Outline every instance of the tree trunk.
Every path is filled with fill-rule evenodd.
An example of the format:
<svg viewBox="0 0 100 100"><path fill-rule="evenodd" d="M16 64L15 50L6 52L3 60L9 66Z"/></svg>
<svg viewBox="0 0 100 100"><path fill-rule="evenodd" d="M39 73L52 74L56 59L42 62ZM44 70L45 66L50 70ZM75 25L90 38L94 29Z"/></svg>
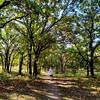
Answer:
<svg viewBox="0 0 100 100"><path fill-rule="evenodd" d="M19 75L22 75L22 71L23 59L23 54L21 54L21 57L19 59Z"/></svg>
<svg viewBox="0 0 100 100"><path fill-rule="evenodd" d="M91 51L91 56L89 64L90 68L90 71L91 77L94 77L94 64L93 57L93 53Z"/></svg>
<svg viewBox="0 0 100 100"><path fill-rule="evenodd" d="M90 55L89 64L91 77L94 77L94 57L93 59L94 54L93 43L93 33L92 35L93 31L92 33L93 27L93 23L92 24L90 34L90 41L89 45ZM91 20L93 21L93 19Z"/></svg>
<svg viewBox="0 0 100 100"><path fill-rule="evenodd" d="M33 55L29 54L29 74L32 75L32 56Z"/></svg>
<svg viewBox="0 0 100 100"><path fill-rule="evenodd" d="M9 60L7 63L7 72L10 73L9 66Z"/></svg>
<svg viewBox="0 0 100 100"><path fill-rule="evenodd" d="M34 62L34 66L33 75L36 80L37 78L38 73L37 64L37 59L35 58Z"/></svg>
<svg viewBox="0 0 100 100"><path fill-rule="evenodd" d="M9 58L8 60L9 56L9 49L8 49L5 54L5 68L9 74Z"/></svg>
<svg viewBox="0 0 100 100"><path fill-rule="evenodd" d="M91 77L94 77L94 69L93 62L90 62L90 67L91 65L90 69Z"/></svg>
<svg viewBox="0 0 100 100"><path fill-rule="evenodd" d="M1 55L1 61L2 67L2 71L4 71L4 62L3 55Z"/></svg>
<svg viewBox="0 0 100 100"><path fill-rule="evenodd" d="M15 53L12 58L10 62L10 71L11 73L13 63L16 56L16 53Z"/></svg>
<svg viewBox="0 0 100 100"><path fill-rule="evenodd" d="M29 66L28 64L29 69L29 73L30 77L32 74L32 45L30 43L30 47L28 52L29 62Z"/></svg>
<svg viewBox="0 0 100 100"><path fill-rule="evenodd" d="M61 73L64 73L64 66L63 61L63 57L61 55L60 60L60 69Z"/></svg>
<svg viewBox="0 0 100 100"><path fill-rule="evenodd" d="M94 64L93 58L94 52L93 47L93 43L92 34L90 34L90 38L91 36L90 41L90 48L89 46L90 51L90 55L89 64L91 77L94 77L94 68L93 64Z"/></svg>

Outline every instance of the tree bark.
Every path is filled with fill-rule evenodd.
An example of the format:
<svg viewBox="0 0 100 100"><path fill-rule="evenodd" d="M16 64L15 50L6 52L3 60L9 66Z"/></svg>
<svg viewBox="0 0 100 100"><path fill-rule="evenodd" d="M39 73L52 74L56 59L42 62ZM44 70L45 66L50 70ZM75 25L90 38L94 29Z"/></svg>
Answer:
<svg viewBox="0 0 100 100"><path fill-rule="evenodd" d="M9 74L9 50L8 48L5 54L5 68Z"/></svg>
<svg viewBox="0 0 100 100"><path fill-rule="evenodd" d="M64 69L63 58L61 54L60 61L60 69L61 73L64 73Z"/></svg>
<svg viewBox="0 0 100 100"><path fill-rule="evenodd" d="M90 38L89 49L90 54L89 59L89 64L91 77L94 77L94 56L93 58L94 54L93 43L93 35L91 30L90 34ZM93 26L92 25L92 27L93 27Z"/></svg>
<svg viewBox="0 0 100 100"><path fill-rule="evenodd" d="M4 71L4 62L3 55L0 56L1 57L1 61L2 67L2 71Z"/></svg>
<svg viewBox="0 0 100 100"><path fill-rule="evenodd" d="M34 66L33 75L36 80L37 78L38 72L37 65L37 61L38 61L36 57L34 61Z"/></svg>
<svg viewBox="0 0 100 100"><path fill-rule="evenodd" d="M32 73L32 45L30 43L29 51L28 51L29 63L28 68L29 66L29 74L31 77Z"/></svg>
<svg viewBox="0 0 100 100"><path fill-rule="evenodd" d="M19 59L19 75L22 75L22 71L23 59L23 54L21 54L21 57Z"/></svg>
<svg viewBox="0 0 100 100"><path fill-rule="evenodd" d="M93 52L91 50L90 60L89 65L90 67L90 71L91 77L94 77L94 61L93 56Z"/></svg>

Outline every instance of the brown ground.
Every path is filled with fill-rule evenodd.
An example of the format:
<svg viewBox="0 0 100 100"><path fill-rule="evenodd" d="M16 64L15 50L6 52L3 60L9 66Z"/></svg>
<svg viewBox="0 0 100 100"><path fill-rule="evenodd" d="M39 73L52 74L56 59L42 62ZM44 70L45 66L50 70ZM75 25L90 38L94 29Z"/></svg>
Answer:
<svg viewBox="0 0 100 100"><path fill-rule="evenodd" d="M83 78L85 79L68 78L52 78L45 76L44 75L41 79L35 80L26 80L12 79L6 80L4 81L0 80L0 100L100 100L100 80L92 79L88 79L90 80Z"/></svg>

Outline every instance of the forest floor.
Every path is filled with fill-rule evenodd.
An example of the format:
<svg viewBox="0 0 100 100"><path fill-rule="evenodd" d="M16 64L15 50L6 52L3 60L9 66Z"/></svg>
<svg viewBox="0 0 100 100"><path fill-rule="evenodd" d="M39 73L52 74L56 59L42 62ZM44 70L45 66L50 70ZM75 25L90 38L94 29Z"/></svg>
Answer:
<svg viewBox="0 0 100 100"><path fill-rule="evenodd" d="M16 77L3 80L2 77L0 80L0 100L100 100L100 79L80 78L69 77L63 78L59 78L51 77L53 78L46 76L42 76L40 79L34 80L26 78L26 80L18 78L18 76L16 76ZM0 76L1 77L1 74Z"/></svg>

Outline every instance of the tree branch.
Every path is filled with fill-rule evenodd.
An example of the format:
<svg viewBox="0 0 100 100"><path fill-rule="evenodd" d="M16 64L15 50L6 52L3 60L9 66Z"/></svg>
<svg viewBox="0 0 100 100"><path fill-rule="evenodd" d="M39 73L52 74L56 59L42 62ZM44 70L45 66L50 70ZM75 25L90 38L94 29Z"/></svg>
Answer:
<svg viewBox="0 0 100 100"><path fill-rule="evenodd" d="M6 1L6 0L0 5L0 9L1 9L6 6L10 4L10 1Z"/></svg>
<svg viewBox="0 0 100 100"><path fill-rule="evenodd" d="M20 19L29 15L30 14L27 14L25 15L13 18L8 21L7 21L4 23L0 25L0 28L2 28L7 24L14 20Z"/></svg>

